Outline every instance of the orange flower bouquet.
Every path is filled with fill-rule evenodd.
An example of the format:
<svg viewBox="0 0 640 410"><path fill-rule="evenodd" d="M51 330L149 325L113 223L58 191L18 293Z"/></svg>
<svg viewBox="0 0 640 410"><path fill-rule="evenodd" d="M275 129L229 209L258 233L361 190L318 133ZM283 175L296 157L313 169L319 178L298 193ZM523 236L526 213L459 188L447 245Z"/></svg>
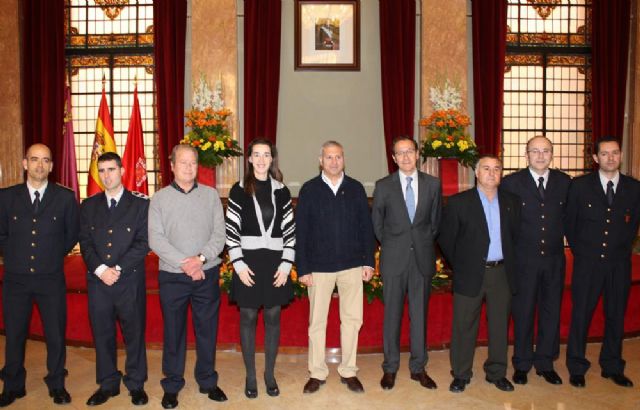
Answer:
<svg viewBox="0 0 640 410"><path fill-rule="evenodd" d="M430 98L435 111L429 116L420 120L419 125L426 127L426 138L423 142L421 152L422 157L455 158L464 166L473 167L479 155L476 145L467 133L466 129L471 123L469 117L459 110L462 102L459 91L447 80L443 88L432 87L430 91Z"/></svg>
<svg viewBox="0 0 640 410"><path fill-rule="evenodd" d="M203 76L201 77L199 86L194 94L194 103L192 109L185 113L186 121L185 125L191 129L179 143L193 146L198 151L198 164L212 168L222 163L225 158L243 156L242 151L237 142L232 136L229 127L229 120L232 112L228 109L221 107L220 95L211 92ZM216 91L220 93L219 86Z"/></svg>

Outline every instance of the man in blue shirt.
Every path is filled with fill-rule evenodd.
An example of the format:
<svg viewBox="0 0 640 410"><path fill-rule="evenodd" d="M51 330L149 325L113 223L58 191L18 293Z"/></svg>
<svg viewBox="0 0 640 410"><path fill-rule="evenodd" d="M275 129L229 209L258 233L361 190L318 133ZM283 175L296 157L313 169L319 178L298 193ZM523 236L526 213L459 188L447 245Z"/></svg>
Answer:
<svg viewBox="0 0 640 410"><path fill-rule="evenodd" d="M478 327L482 303L486 300L489 337L488 356L484 366L487 381L503 391L513 391L513 386L506 378L507 360L508 330L511 296L514 289L513 278L516 266L515 253L516 234L519 224L519 201L515 195L498 191L502 170L502 163L496 156L481 156L476 166L477 187L452 196L444 210L438 241L445 256L453 268L454 307L450 358L454 379L450 386L451 392L462 392L470 382Z"/></svg>

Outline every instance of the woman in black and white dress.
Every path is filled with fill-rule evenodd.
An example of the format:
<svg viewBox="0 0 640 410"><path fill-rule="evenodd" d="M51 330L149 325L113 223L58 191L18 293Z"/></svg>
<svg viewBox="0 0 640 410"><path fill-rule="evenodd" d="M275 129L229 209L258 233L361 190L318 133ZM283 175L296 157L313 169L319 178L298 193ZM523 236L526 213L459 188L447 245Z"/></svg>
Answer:
<svg viewBox="0 0 640 410"><path fill-rule="evenodd" d="M279 396L279 389L274 376L274 370L280 335L280 320L281 306L290 302L293 297L293 289L289 275L295 255L295 225L289 189L282 183L282 174L278 167L276 147L267 139L258 139L251 142L248 148L245 179L233 185L229 194L226 218L226 228L228 252L236 273L233 277L231 298L240 307L240 337L246 373L245 395L249 398L254 398L258 395L255 364L255 339L258 310L264 308L265 339L264 343L265 359L264 378L267 394L271 396Z"/></svg>

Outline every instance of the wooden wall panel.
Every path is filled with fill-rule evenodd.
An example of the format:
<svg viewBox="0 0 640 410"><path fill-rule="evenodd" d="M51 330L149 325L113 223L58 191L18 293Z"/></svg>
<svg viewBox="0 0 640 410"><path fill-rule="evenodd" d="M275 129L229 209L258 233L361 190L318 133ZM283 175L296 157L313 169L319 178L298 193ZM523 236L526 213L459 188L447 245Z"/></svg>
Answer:
<svg viewBox="0 0 640 410"><path fill-rule="evenodd" d="M23 141L21 120L20 71L19 24L19 0L4 0L0 17L0 63L0 89L2 93L0 100L0 187L9 186L23 181L23 172L21 162L23 155Z"/></svg>

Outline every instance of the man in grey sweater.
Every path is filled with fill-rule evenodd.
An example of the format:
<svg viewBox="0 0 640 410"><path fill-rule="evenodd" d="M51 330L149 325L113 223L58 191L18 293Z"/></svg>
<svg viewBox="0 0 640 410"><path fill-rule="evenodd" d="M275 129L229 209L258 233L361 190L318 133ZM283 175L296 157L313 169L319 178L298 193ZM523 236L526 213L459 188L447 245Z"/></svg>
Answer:
<svg viewBox="0 0 640 410"><path fill-rule="evenodd" d="M218 375L215 369L215 361L219 306L220 302L219 275L220 254L225 244L225 225L223 208L218 194L215 189L197 183L197 151L189 145L176 145L171 153L171 166L175 181L152 196L149 211L149 246L159 257L159 277L160 299L164 320L163 367L164 378L161 382L164 393L162 404L163 408L175 408L178 404L177 396L185 383L184 377L186 350L186 326L188 306L191 302L196 340L196 355L195 376L200 391L214 401L224 401L228 399L218 385Z"/></svg>

